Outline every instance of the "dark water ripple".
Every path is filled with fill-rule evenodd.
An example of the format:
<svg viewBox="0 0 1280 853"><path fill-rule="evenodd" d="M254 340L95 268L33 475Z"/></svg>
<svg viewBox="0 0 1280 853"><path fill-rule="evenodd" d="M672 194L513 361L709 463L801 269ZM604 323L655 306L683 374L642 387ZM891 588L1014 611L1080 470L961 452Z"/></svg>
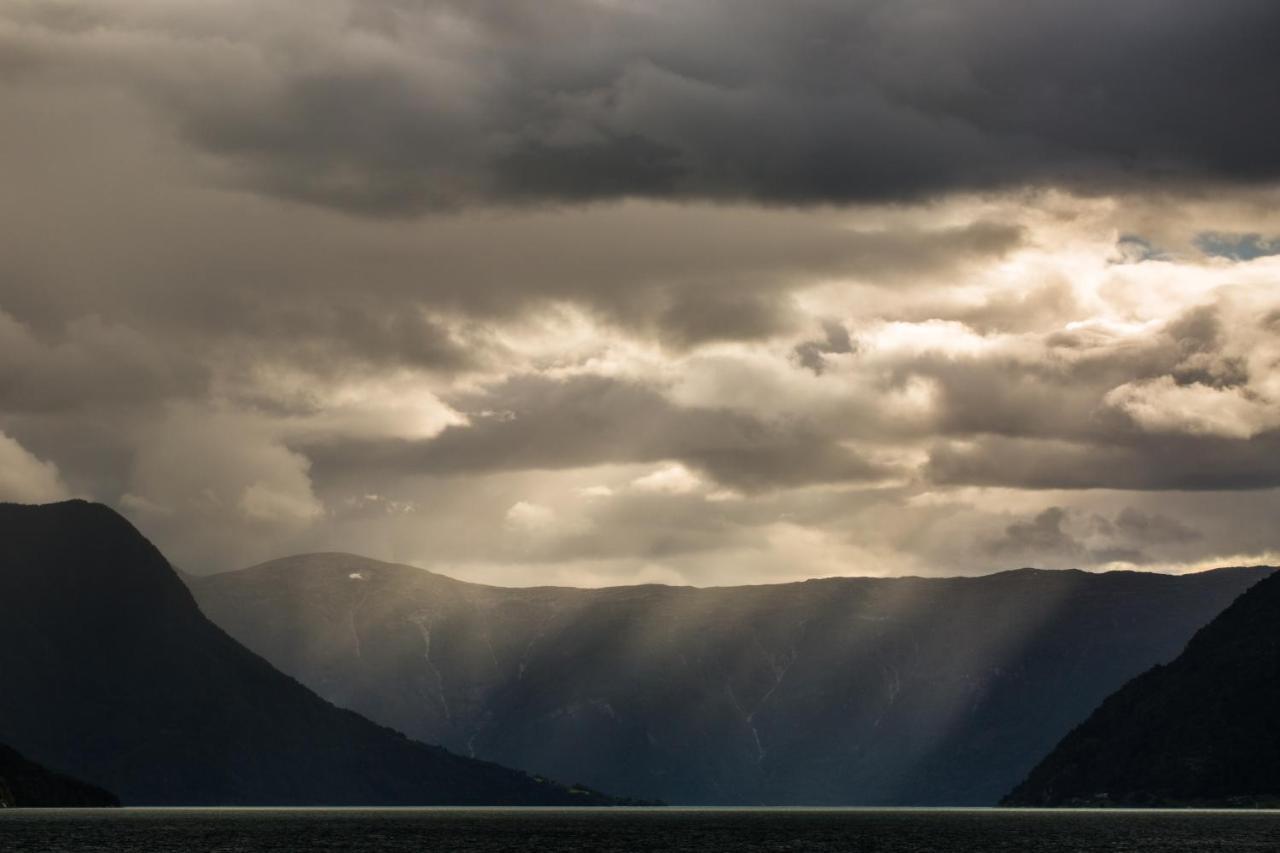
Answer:
<svg viewBox="0 0 1280 853"><path fill-rule="evenodd" d="M1024 811L984 810L584 810L230 810L0 811L0 851L8 853L322 853L326 851L386 851L392 853L535 851L581 851L585 853L621 853L625 851L689 851L695 853L726 851L850 851L854 853L902 853L979 851L1101 853L1164 851L1280 851L1280 812Z"/></svg>

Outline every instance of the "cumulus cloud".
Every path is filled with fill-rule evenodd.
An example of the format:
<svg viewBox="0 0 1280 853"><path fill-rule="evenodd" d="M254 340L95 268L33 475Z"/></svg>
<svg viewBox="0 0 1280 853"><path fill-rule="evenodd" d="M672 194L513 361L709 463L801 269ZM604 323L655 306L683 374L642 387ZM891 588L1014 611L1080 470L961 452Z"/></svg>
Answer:
<svg viewBox="0 0 1280 853"><path fill-rule="evenodd" d="M892 475L892 468L861 456L823 428L800 417L761 418L723 408L679 406L650 384L585 374L561 380L525 374L453 400L454 407L470 414L467 425L449 426L436 437L420 442L400 440L319 445L311 451L322 464L341 465L357 464L417 473L458 475L489 471L574 468L614 462L641 462L674 459L706 473L726 486L754 489L819 482L882 479Z"/></svg>
<svg viewBox="0 0 1280 853"><path fill-rule="evenodd" d="M1280 426L1280 410L1269 401L1256 398L1240 388L1217 388L1199 383L1178 385L1173 376L1162 376L1157 379L1121 385L1109 391L1104 399L1105 403L1127 414L1142 429L1153 432L1180 432L1229 438L1246 439Z"/></svg>
<svg viewBox="0 0 1280 853"><path fill-rule="evenodd" d="M1084 517L1060 506L1050 506L1029 519L1011 522L1005 529L1002 535L989 543L987 550L997 560L1019 559L1045 566L1064 568L1070 567L1108 565L1117 563L1143 565L1152 561L1147 554L1116 536L1116 522L1099 515ZM1138 531L1140 540L1155 527L1177 525L1173 520L1161 518L1156 522L1128 507L1121 515L1129 532Z"/></svg>
<svg viewBox="0 0 1280 853"><path fill-rule="evenodd" d="M116 500L142 527L168 535L180 530L179 548L169 556L180 564L201 564L207 549L225 556L247 554L265 545L285 543L325 516L325 507L313 492L308 459L284 446L272 426L254 415L179 406L170 410L162 421L143 429L125 491ZM228 530L236 530L238 541L225 541Z"/></svg>
<svg viewBox="0 0 1280 853"><path fill-rule="evenodd" d="M695 491L702 485L699 478L682 465L677 464L667 466L633 480L631 484L633 488L643 491L673 494L685 494Z"/></svg>
<svg viewBox="0 0 1280 853"><path fill-rule="evenodd" d="M538 504L526 501L519 501L512 505L506 512L505 517L506 522L513 527L527 531L536 531L550 526L555 520L555 514L552 509Z"/></svg>
<svg viewBox="0 0 1280 853"><path fill-rule="evenodd" d="M12 438L0 431L0 500L23 503L43 503L65 499L71 496L60 476L57 467L52 463L36 458Z"/></svg>

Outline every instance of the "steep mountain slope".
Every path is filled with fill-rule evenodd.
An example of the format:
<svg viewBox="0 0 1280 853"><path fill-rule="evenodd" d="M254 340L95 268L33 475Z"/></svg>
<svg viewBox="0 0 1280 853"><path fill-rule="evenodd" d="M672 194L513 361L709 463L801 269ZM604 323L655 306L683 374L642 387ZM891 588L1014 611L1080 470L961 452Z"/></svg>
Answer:
<svg viewBox="0 0 1280 853"><path fill-rule="evenodd" d="M705 589L652 586L590 590L548 588L504 589L464 583L420 570L335 553L297 557L191 582L203 610L234 636L329 699L401 730L475 756L674 803L779 804L992 804L1104 696L1138 672L1173 657L1192 634L1267 570L1234 568L1185 577L1021 570L977 579L833 579L775 586Z"/></svg>
<svg viewBox="0 0 1280 853"><path fill-rule="evenodd" d="M61 807L108 807L120 805L115 796L97 787L51 771L24 758L11 748L0 744L0 808Z"/></svg>
<svg viewBox="0 0 1280 853"><path fill-rule="evenodd" d="M1158 666L1136 678L1107 699L1085 722L1071 732L1006 799L1008 805L1223 805L1280 807L1280 577L1279 573L1259 582L1191 640L1183 654L1166 666Z"/></svg>
<svg viewBox="0 0 1280 853"><path fill-rule="evenodd" d="M467 759L416 742L327 703L241 646L202 616L189 593L157 550L122 518L106 507L76 501L36 507L0 503L0 739L30 758L113 791L128 804L295 804L574 803L595 800L497 766Z"/></svg>

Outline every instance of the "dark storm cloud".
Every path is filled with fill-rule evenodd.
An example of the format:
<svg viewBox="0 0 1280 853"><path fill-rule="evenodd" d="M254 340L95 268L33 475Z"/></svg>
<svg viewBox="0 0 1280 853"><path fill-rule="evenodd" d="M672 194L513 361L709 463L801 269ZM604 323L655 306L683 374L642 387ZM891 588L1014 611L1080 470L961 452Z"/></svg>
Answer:
<svg viewBox="0 0 1280 853"><path fill-rule="evenodd" d="M405 367L443 371L458 371L477 366L490 344L479 332L468 341L466 330L456 331L427 313L426 307L406 301L396 310L378 300L335 298L325 303L274 301L258 304L242 313L246 320L229 337L241 339L243 346L257 351L259 357L279 357L305 365L316 372L349 370L354 363L376 367Z"/></svg>
<svg viewBox="0 0 1280 853"><path fill-rule="evenodd" d="M1187 435L1146 436L1125 444L1095 444L990 436L962 444L944 443L934 447L924 474L935 483L1012 487L1028 489L1084 489L1101 488L1135 490L1254 490L1280 487L1280 436L1273 433L1246 441Z"/></svg>
<svg viewBox="0 0 1280 853"><path fill-rule="evenodd" d="M795 346L792 355L795 362L817 375L821 375L825 368L824 354L848 354L854 352L854 345L846 328L838 322L829 320L824 325L825 339L805 341Z"/></svg>
<svg viewBox="0 0 1280 853"><path fill-rule="evenodd" d="M471 419L467 425L450 426L433 438L422 441L397 440L313 447L308 451L322 474L327 466L349 466L422 474L459 475L501 471L572 468L610 463L652 462L671 458L706 473L721 484L749 491L810 483L877 480L895 473L890 469L873 463L840 444L839 438L800 417L771 420L726 410L675 405L655 389L633 382L591 375L559 380L538 376L522 376L450 402Z"/></svg>
<svg viewBox="0 0 1280 853"><path fill-rule="evenodd" d="M999 559L1020 559L1038 561L1063 561L1062 565L1083 565L1121 561L1133 563L1148 563L1148 557L1137 549L1111 546L1091 547L1067 529L1070 515L1066 509L1056 506L1045 509L1032 519L1010 523L1002 536L988 544L987 552L993 557Z"/></svg>
<svg viewBox="0 0 1280 853"><path fill-rule="evenodd" d="M1131 506L1126 507L1112 518L1097 514L1088 515L1059 506L1051 506L1032 517L1010 523L1001 535L987 542L985 550L992 558L1003 559L1060 560L1065 565L1093 565L1120 562L1142 565L1155 561L1142 548L1184 544L1201 538L1201 534L1175 518L1156 512L1147 512Z"/></svg>
<svg viewBox="0 0 1280 853"><path fill-rule="evenodd" d="M1134 540L1148 544L1189 542L1201 538L1200 532L1174 518L1158 513L1151 513L1127 506L1115 519L1114 526L1117 531Z"/></svg>
<svg viewBox="0 0 1280 853"><path fill-rule="evenodd" d="M1243 355L1226 356L1221 353L1227 337L1216 305L1199 306L1186 312L1169 325L1166 335L1172 342L1178 362L1170 369L1170 374L1178 385L1200 384L1220 388L1240 386L1249 382L1248 368Z"/></svg>
<svg viewBox="0 0 1280 853"><path fill-rule="evenodd" d="M190 143L237 166L238 182L256 191L365 214L406 214L476 202L576 202L632 196L803 204L917 199L957 191L1049 184L1086 189L1270 180L1280 176L1280 113L1266 107L1280 99L1279 7L1268 0L1083 0L982 0L965 4L938 0L802 0L749 4L553 0L535 5L488 2L338 2L331 0L271 14L240 4L167 10L66 2L9 8L10 75L45 68L113 77L142 92Z"/></svg>
<svg viewBox="0 0 1280 853"><path fill-rule="evenodd" d="M161 398L202 394L208 385L207 369L187 353L167 351L160 343L126 326L110 323L95 315L69 320L63 328L44 336L6 314L0 302L0 411L10 414L18 412L73 412L95 407L126 410Z"/></svg>
<svg viewBox="0 0 1280 853"><path fill-rule="evenodd" d="M993 554L1024 553L1057 553L1076 554L1084 550L1062 527L1068 513L1061 507L1050 507L1031 520L1011 523L1006 529L1004 538L994 543L991 549Z"/></svg>
<svg viewBox="0 0 1280 853"><path fill-rule="evenodd" d="M0 254L0 309L44 338L57 338L76 317L100 315L156 344L162 339L201 360L213 346L228 344L248 358L295 358L315 367L337 364L457 370L487 363L497 344L474 325L515 322L567 303L612 326L680 350L709 341L759 339L794 325L791 292L817 281L838 278L907 285L999 258L1025 244L1022 226L985 220L920 225L909 221L848 223L818 211L769 211L633 203L585 209L474 211L417 222L360 220L209 187L205 161L191 162L190 152L167 145L146 114L90 87L71 89L30 79L22 86L0 87L0 103L8 123L0 147L4 170L3 250ZM91 134L96 154L87 157L80 142Z"/></svg>

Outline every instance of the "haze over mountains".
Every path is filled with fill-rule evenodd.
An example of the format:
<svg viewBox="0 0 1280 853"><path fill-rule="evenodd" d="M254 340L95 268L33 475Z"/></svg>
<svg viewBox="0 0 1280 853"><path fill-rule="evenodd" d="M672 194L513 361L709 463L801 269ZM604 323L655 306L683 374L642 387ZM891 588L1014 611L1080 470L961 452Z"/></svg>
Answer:
<svg viewBox="0 0 1280 853"><path fill-rule="evenodd" d="M1270 569L1224 569L1181 577L1131 572L1101 574L1023 570L976 578L831 579L772 586L705 589L660 586L508 589L465 583L421 570L337 553L292 557L237 572L188 580L203 611L233 636L328 699L418 738L468 754L614 791L679 803L776 804L993 804L1101 700L1132 676L1176 656L1191 635Z"/></svg>
<svg viewBox="0 0 1280 853"><path fill-rule="evenodd" d="M1158 666L1136 678L1106 700L1085 722L1073 730L1006 800L1006 804L1044 806L1083 805L1174 806L1199 805L1280 806L1280 575L1272 575L1253 587L1193 638L1182 655L1166 666Z"/></svg>
<svg viewBox="0 0 1280 853"><path fill-rule="evenodd" d="M127 804L167 805L292 804L572 804L609 802L603 796L570 790L505 768L453 755L438 747L421 744L329 704L231 639L203 616L162 555L120 516L104 506L75 501L42 506L0 505L0 740L31 760L110 790Z"/></svg>
<svg viewBox="0 0 1280 853"><path fill-rule="evenodd" d="M1265 567L1224 569L1184 576L1020 570L977 578L831 579L762 587L498 588L465 583L415 568L339 554L304 555L222 575L187 579L195 598L152 545L107 507L77 501L44 506L0 505L0 805L217 804L603 804L619 802L591 789L688 804L992 804L1109 694L1136 674L1173 659L1197 630L1253 585L1172 664L1147 672L1111 699L1032 773L1010 802L1061 804L1088 802L1149 803L1217 802L1275 794L1277 685L1280 681L1280 581ZM534 771L588 785L567 788L530 775ZM267 660L242 646L200 613L206 614Z"/></svg>

